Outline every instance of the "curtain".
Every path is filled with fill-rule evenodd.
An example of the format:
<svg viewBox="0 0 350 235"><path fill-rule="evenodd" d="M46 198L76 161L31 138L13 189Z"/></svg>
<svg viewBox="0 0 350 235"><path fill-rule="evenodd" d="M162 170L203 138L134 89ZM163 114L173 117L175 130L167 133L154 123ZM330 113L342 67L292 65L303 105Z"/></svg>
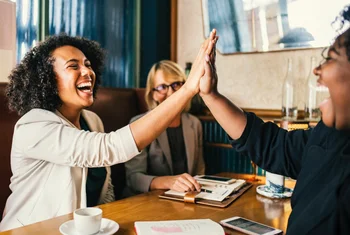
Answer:
<svg viewBox="0 0 350 235"><path fill-rule="evenodd" d="M136 0L49 0L49 35L57 34L64 32L72 36L82 36L99 42L103 48L107 51L107 55L105 68L102 79L102 85L109 87L134 87L136 79L135 76L135 54L136 52L134 36L135 34L134 30L136 22L135 14L136 14Z"/></svg>
<svg viewBox="0 0 350 235"><path fill-rule="evenodd" d="M16 35L16 57L18 63L23 58L26 52L38 42L38 26L39 6L37 0L16 0L16 28L17 26Z"/></svg>
<svg viewBox="0 0 350 235"><path fill-rule="evenodd" d="M71 36L82 36L96 41L100 43L107 53L105 68L102 77L102 86L109 87L135 87L137 79L137 55L136 42L137 28L138 0L48 0L47 15L48 19L40 18L41 21L48 21L46 22L39 22L49 26L47 31L49 35L55 35L63 32ZM46 8L44 9L38 4L39 0L17 0L17 37L17 57L19 61L22 58L24 53L30 49L38 40L39 31L38 26L39 17Z"/></svg>

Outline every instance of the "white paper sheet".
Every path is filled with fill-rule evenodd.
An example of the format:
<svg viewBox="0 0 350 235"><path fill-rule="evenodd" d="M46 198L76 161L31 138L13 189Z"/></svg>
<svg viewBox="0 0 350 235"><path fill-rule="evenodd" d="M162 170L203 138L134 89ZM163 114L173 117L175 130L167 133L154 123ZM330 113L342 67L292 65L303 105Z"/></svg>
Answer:
<svg viewBox="0 0 350 235"><path fill-rule="evenodd" d="M202 186L202 190L209 191L207 192L201 192L195 196L198 198L217 201L222 201L233 192L237 191L242 187L245 185L246 181L244 180L239 179L234 182L234 183L227 185L225 184L213 183L202 181L198 181ZM164 193L167 195L174 195L184 197L186 193L174 191L175 190L169 190Z"/></svg>

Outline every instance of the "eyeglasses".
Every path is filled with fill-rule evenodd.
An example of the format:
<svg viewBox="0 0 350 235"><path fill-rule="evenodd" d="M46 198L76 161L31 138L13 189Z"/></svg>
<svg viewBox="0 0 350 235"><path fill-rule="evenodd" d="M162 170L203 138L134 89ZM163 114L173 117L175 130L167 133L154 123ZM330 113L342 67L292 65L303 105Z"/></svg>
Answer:
<svg viewBox="0 0 350 235"><path fill-rule="evenodd" d="M176 81L178 82L174 82L169 85L163 84L160 85L152 89L154 91L156 91L160 93L161 94L166 94L168 92L168 88L171 87L174 92L180 89L184 83L185 82L180 82Z"/></svg>

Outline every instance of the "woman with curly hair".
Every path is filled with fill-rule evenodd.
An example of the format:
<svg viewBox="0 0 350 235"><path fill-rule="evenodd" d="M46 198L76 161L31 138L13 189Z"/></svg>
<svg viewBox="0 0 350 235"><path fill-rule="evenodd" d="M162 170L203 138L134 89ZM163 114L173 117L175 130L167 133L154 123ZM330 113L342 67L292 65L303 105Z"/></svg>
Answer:
<svg viewBox="0 0 350 235"><path fill-rule="evenodd" d="M191 176L205 173L205 166L203 158L202 129L202 125L198 118L186 112L190 109L190 101L183 112L176 115L169 127L138 155L125 164L126 170L126 181L128 186L125 190L125 196L146 192L157 189L171 189L182 192L194 190L196 188L200 187L198 182ZM176 93L186 81L186 75L180 66L174 62L167 60L163 60L154 64L148 74L145 97L149 110L153 109ZM142 114L132 118L131 122L135 121L146 114Z"/></svg>
<svg viewBox="0 0 350 235"><path fill-rule="evenodd" d="M94 113L85 109L93 104L100 80L104 55L103 51L97 43L83 38L62 35L51 37L30 50L9 76L10 82L8 86L7 93L10 108L18 112L22 116L15 126L11 155L11 167L13 175L11 179L10 188L12 192L7 201L4 212L4 216L0 226L1 231L37 222L72 212L78 208L95 205L113 200L113 192L111 183L109 166L127 161L136 155L166 129L176 115L181 112L188 102L198 91L199 80L204 73L204 60L209 58L217 39L215 29L203 44L194 63L194 68L190 75L188 80L178 92L161 105L137 121L111 133L103 133L103 125L99 117ZM153 132L148 131L151 125Z"/></svg>
<svg viewBox="0 0 350 235"><path fill-rule="evenodd" d="M329 88L330 96L319 105L322 113L322 119L313 129L303 130L287 131L270 122L265 123L253 113L244 112L217 91L217 79L215 68L207 63L205 67L205 74L200 83L200 95L214 116L231 138L231 144L238 151L250 156L253 161L260 167L270 172L290 177L297 180L291 200L292 211L288 223L287 234L292 235L330 234L335 235L350 234L350 100L350 28L341 34L329 48L323 62L313 70L318 79L319 85ZM342 13L340 19L342 23L350 23L350 6L347 6Z"/></svg>

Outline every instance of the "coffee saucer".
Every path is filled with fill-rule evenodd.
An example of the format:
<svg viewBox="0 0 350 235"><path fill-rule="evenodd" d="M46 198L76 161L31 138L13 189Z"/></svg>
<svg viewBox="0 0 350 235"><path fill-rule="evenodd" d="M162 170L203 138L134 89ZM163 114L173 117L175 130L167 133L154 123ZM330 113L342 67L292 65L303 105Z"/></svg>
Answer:
<svg viewBox="0 0 350 235"><path fill-rule="evenodd" d="M119 224L116 222L115 221L104 218L102 218L101 223L101 228L99 232L94 234L95 235L111 235L118 231L119 229ZM74 220L71 220L64 223L60 226L59 231L64 235L81 235L75 230Z"/></svg>
<svg viewBox="0 0 350 235"><path fill-rule="evenodd" d="M272 191L269 186L265 185L261 185L256 188L257 193L266 197L273 198L288 198L292 196L293 190L289 188L284 187L284 192L282 193L277 193Z"/></svg>

